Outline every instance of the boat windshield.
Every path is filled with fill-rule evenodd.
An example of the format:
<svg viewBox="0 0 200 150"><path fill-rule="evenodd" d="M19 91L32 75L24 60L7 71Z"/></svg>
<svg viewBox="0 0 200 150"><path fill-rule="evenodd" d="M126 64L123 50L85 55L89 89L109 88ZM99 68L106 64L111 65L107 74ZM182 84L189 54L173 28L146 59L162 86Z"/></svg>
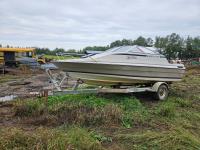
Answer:
<svg viewBox="0 0 200 150"><path fill-rule="evenodd" d="M115 47L108 50L105 52L118 53L135 53L139 54L137 53L142 54L154 54L159 55L159 53L157 49L152 47L135 46L121 46L119 47Z"/></svg>
<svg viewBox="0 0 200 150"><path fill-rule="evenodd" d="M118 53L125 54L123 53L127 54L131 54L144 55L152 55L161 56L163 55L159 54L157 49L152 47L151 48L149 47L138 46L134 45L136 46L124 46L116 47L109 49L106 51L102 53L94 55L95 56L90 56L95 59L98 58L105 56L114 54Z"/></svg>
<svg viewBox="0 0 200 150"><path fill-rule="evenodd" d="M106 50L106 52L114 52L118 49L120 49L120 47L116 47Z"/></svg>

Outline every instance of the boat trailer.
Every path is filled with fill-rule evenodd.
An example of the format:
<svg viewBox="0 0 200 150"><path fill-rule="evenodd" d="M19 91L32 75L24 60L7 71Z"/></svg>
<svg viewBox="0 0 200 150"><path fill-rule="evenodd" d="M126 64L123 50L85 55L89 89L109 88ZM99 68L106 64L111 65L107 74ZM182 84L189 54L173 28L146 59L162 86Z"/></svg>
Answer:
<svg viewBox="0 0 200 150"><path fill-rule="evenodd" d="M80 79L76 80L72 87L63 89L64 88L63 83L66 82L68 86L69 79L74 79L68 75L66 74L68 73L63 73L63 77L59 80L54 76L53 75L51 70L50 69L46 69L46 72L53 86L51 95L59 95L72 94L91 93L129 93L146 92L150 92L154 93L156 99L161 100L165 100L168 98L169 92L169 87L167 83L165 82L155 82L153 85L149 86L120 86L116 88L110 88L101 86L92 88L88 88L85 86L80 87L82 84L83 86L83 81Z"/></svg>

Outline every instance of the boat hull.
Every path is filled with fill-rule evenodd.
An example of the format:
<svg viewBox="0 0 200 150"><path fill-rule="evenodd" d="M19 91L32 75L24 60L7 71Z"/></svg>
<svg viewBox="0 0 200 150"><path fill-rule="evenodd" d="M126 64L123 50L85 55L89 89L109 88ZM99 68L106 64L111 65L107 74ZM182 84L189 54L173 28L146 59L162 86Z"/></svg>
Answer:
<svg viewBox="0 0 200 150"><path fill-rule="evenodd" d="M105 85L132 85L140 83L150 83L160 81L169 82L180 81L183 76L184 72L184 68L181 69L176 66L166 66L150 65L146 66L142 64L138 65L115 64L105 63L75 62L54 62L55 65L62 70L66 72L72 77L75 79L80 79L83 81L88 84Z"/></svg>

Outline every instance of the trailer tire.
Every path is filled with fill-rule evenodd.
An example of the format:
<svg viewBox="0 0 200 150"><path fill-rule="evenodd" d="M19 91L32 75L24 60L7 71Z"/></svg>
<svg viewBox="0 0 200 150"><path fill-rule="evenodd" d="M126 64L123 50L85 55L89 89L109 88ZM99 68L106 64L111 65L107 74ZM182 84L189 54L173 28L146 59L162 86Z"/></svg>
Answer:
<svg viewBox="0 0 200 150"><path fill-rule="evenodd" d="M155 94L156 99L161 100L163 101L167 99L169 94L169 89L167 85L165 84L161 84L158 89L156 93Z"/></svg>

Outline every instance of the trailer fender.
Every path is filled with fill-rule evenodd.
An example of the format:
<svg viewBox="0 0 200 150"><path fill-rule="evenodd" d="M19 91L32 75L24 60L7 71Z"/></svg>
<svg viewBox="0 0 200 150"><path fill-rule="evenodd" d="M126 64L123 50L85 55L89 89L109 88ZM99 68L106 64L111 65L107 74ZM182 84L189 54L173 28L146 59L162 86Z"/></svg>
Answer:
<svg viewBox="0 0 200 150"><path fill-rule="evenodd" d="M166 82L156 82L152 87L152 91L157 92L159 88L162 84L166 85L169 90L168 85Z"/></svg>

